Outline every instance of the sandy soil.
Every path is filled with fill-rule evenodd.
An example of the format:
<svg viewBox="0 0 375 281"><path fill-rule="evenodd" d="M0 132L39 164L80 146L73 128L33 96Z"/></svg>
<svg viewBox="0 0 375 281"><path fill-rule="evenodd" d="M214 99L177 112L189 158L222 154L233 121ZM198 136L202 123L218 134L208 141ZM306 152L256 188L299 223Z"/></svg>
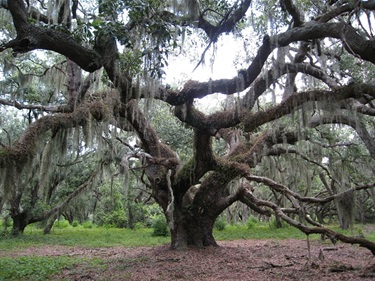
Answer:
<svg viewBox="0 0 375 281"><path fill-rule="evenodd" d="M178 251L171 251L168 246L130 248L120 247L88 249L86 248L55 246L47 246L35 248L29 248L16 253L8 253L7 256L33 255L52 256L71 256L102 259L106 261L96 266L80 264L69 270L65 270L58 276L53 277L52 280L204 280L375 280L375 258L369 250L355 246L343 244L334 245L319 241L310 241L310 258L306 241L289 239L290 240L243 240L219 242L220 247L212 247L201 249L194 248Z"/></svg>

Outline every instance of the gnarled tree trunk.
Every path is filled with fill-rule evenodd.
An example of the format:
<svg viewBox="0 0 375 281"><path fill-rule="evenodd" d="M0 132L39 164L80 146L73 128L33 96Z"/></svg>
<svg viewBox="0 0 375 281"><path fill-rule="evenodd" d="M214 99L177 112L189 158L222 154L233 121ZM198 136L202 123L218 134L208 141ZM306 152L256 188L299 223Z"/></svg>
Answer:
<svg viewBox="0 0 375 281"><path fill-rule="evenodd" d="M197 213L191 214L185 211L186 212L176 212L175 217L173 222L169 221L171 236L171 249L180 249L185 248L188 246L204 247L207 246L218 246L213 235L213 229L216 218L213 214L208 214L203 212L202 214Z"/></svg>
<svg viewBox="0 0 375 281"><path fill-rule="evenodd" d="M22 212L15 214L11 214L11 217L13 221L13 225L11 233L12 233L12 235L16 236L23 233L26 227L29 223L30 219L30 217L27 212Z"/></svg>

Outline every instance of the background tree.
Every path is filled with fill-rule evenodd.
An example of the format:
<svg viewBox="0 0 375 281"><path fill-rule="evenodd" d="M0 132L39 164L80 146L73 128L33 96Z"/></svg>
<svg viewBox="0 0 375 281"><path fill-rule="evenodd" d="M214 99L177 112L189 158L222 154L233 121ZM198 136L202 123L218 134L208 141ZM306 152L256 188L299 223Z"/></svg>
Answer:
<svg viewBox="0 0 375 281"><path fill-rule="evenodd" d="M1 207L12 198L19 175L31 169L43 149L39 144L52 142L57 135L70 136L95 151L98 169L110 160L118 160L120 154L125 180L135 166L134 161L138 159L138 177L164 212L170 229L172 248L182 248L191 245L201 246L216 245L212 230L216 218L237 200L264 215L274 215L306 233L322 233L335 240L359 244L368 248L375 254L375 244L364 239L345 236L325 227L310 217L309 212L312 205L322 206L334 202L340 218L352 219L354 214L339 214L345 204L353 204L353 192L374 188L374 178L367 167L374 163L375 151L373 125L375 88L369 76L375 60L375 50L372 28L374 1L250 1L162 1L156 0L79 2L66 0L30 1L1 1L3 18L10 18L13 25L2 29L3 40L0 50L8 61L13 53L12 65L19 68L18 79L22 80L26 74L19 65L28 60L28 54L36 49L60 54L54 59L61 64L51 76L55 90L53 102L38 98L37 104L28 102L24 92L14 87L7 87L2 77L2 105L42 112L32 119L17 141L0 148L0 163L3 193ZM198 69L209 57L209 49L228 42L220 41L224 34L232 34L244 47L246 54L237 65L237 75L223 79L210 79L206 81L187 81L179 88L164 87L163 79L167 74L168 59L176 52L183 55L185 40L204 40L206 47L195 61ZM192 131L193 139L187 142L185 136L174 143L166 138L168 131L161 132L155 127L158 116L154 114L154 100L171 105L176 118ZM208 113L198 107L195 101L215 94L227 96L225 109ZM355 146L361 146L364 154L357 154L358 162L346 163L356 152L346 152L345 145L348 141ZM137 146L132 145L121 134L132 131L137 138ZM50 73L43 64L40 81ZM179 157L186 145L193 152ZM339 138L339 142L331 141L326 131ZM352 63L360 64L362 70L356 73ZM316 191L327 188L326 195ZM344 147L344 155L340 154L339 146ZM123 148L113 153L121 143ZM226 149L220 149L224 141ZM180 123L168 122L171 126Z"/></svg>

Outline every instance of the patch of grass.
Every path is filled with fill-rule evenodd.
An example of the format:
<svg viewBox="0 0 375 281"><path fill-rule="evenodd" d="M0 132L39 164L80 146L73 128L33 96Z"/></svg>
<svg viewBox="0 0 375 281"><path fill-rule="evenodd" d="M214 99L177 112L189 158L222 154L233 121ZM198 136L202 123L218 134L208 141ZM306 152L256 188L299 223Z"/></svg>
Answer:
<svg viewBox="0 0 375 281"><path fill-rule="evenodd" d="M53 228L51 234L43 235L43 230L33 227L27 228L24 234L14 238L7 235L2 236L0 240L0 251L14 251L33 246L52 245L75 246L91 248L120 246L127 247L152 246L166 244L170 243L170 237L157 236L153 236L153 229L149 228L141 228L133 230L127 229L97 227L91 228L83 228L82 226L70 227L64 228ZM256 223L250 227L247 225L226 225L225 229L221 231L214 229L214 236L216 240L256 239L286 239L290 238L299 239L305 239L306 235L294 227L273 228L267 223ZM375 226L367 231L364 227L370 227L370 225L355 225L353 233L355 235L363 232L365 238L375 242ZM334 230L339 231L351 236L351 230L342 231L337 227L333 226ZM310 235L311 239L319 238L319 235Z"/></svg>
<svg viewBox="0 0 375 281"><path fill-rule="evenodd" d="M17 237L3 237L0 241L0 251L10 251L18 249L25 248L32 246L47 245L77 246L90 248L122 246L126 247L151 246L164 244L170 242L170 238L166 237L152 237L152 229L139 229L135 230L110 228L94 228L68 227L70 228L58 229L53 229L49 235L43 235L43 230L35 229L26 230L24 234Z"/></svg>
<svg viewBox="0 0 375 281"><path fill-rule="evenodd" d="M47 257L25 256L22 257L12 258L0 258L0 280L46 280L52 275L58 274L64 269L71 269L75 263L81 263L84 261L76 258L62 257Z"/></svg>
<svg viewBox="0 0 375 281"><path fill-rule="evenodd" d="M219 231L223 231L227 225L226 221L224 219L220 218L216 220L214 226L215 229Z"/></svg>
<svg viewBox="0 0 375 281"><path fill-rule="evenodd" d="M298 239L305 239L306 235L297 229L293 227L285 227L278 229L272 228L267 224L259 224L250 228L250 230L248 226L236 225L227 225L224 231L220 231L214 230L214 237L218 240L225 240L248 239L287 239L291 238ZM312 238L316 235L311 235ZM318 235L315 236L318 237Z"/></svg>

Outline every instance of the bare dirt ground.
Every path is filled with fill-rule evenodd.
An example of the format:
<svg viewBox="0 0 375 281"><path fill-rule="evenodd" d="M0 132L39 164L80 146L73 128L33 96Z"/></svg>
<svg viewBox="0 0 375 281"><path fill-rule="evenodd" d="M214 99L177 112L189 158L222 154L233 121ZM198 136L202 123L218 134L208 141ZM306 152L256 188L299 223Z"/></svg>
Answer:
<svg viewBox="0 0 375 281"><path fill-rule="evenodd" d="M80 264L69 270L65 270L58 276L54 276L51 280L209 280L364 280L375 280L375 258L369 250L355 246L340 243L335 245L319 241L310 241L310 259L306 241L289 239L290 240L242 240L219 242L220 247L210 247L202 249L192 248L179 251L170 250L168 246L128 248L123 247L101 248L92 249L75 247L49 246L30 248L14 253L4 254L8 256L34 255L45 256L68 256L92 258L98 258L105 261L96 265Z"/></svg>

